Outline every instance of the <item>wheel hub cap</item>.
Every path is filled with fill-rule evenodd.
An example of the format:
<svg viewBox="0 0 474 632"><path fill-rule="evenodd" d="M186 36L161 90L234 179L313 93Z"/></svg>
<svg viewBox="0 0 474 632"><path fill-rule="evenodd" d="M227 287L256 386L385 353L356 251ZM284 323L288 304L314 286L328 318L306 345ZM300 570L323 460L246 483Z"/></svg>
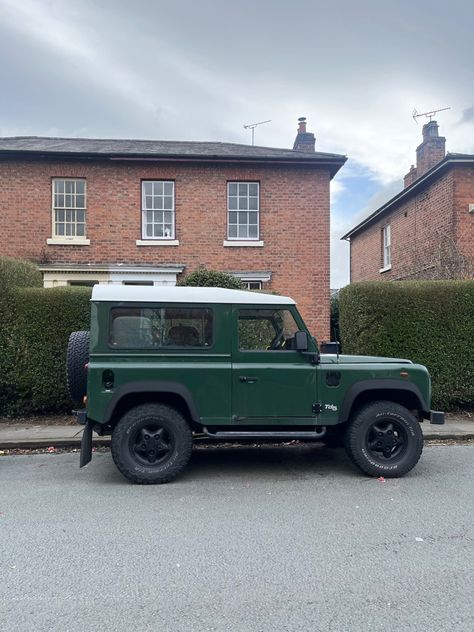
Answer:
<svg viewBox="0 0 474 632"><path fill-rule="evenodd" d="M171 445L164 428L160 427L151 428L145 427L139 431L133 446L133 451L135 455L140 461L144 460L151 464L165 459L171 453Z"/></svg>
<svg viewBox="0 0 474 632"><path fill-rule="evenodd" d="M375 456L390 460L398 456L404 450L406 443L406 437L404 429L394 422L390 421L380 421L373 424L368 430L366 443L369 451Z"/></svg>

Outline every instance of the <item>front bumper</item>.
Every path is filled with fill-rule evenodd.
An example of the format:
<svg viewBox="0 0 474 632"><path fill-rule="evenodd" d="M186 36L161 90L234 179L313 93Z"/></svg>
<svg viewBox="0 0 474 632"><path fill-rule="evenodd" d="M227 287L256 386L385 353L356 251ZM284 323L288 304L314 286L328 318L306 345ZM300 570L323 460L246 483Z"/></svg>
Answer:
<svg viewBox="0 0 474 632"><path fill-rule="evenodd" d="M424 420L425 419L429 420L431 424L441 425L445 423L445 413L440 411L435 411L431 410L429 411L422 411L421 416Z"/></svg>

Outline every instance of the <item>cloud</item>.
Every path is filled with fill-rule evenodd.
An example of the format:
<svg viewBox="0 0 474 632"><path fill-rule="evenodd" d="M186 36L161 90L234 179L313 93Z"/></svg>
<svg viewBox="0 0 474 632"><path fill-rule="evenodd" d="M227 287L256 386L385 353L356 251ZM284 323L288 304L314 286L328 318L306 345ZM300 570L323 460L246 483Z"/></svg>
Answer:
<svg viewBox="0 0 474 632"><path fill-rule="evenodd" d="M334 231L340 223L340 233L356 224L376 188L382 191L407 173L421 138L421 126L414 124L411 115L414 108L421 112L450 105L451 110L440 113L438 121L450 151L474 153L474 135L465 130L473 122L472 77L474 4L459 0L433 7L431 0L399 0L396 4L370 0L317 3L312 0L241 0L237 7L217 0L177 0L171 4L157 1L91 0L0 0L0 86L0 133L73 136L207 140L250 143L250 135L243 124L268 119L273 121L256 129L256 145L292 147L299 115L308 117L308 129L316 134L316 150L348 154L349 160L332 185ZM338 278L342 259L337 256L332 260Z"/></svg>
<svg viewBox="0 0 474 632"><path fill-rule="evenodd" d="M459 122L459 124L471 123L474 122L474 105L471 106L463 110L462 116Z"/></svg>

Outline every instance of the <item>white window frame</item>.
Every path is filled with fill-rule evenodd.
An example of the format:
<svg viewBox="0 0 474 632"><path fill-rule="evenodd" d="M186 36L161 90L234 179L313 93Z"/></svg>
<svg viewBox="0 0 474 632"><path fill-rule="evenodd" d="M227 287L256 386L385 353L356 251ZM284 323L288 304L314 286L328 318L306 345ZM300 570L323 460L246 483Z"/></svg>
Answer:
<svg viewBox="0 0 474 632"><path fill-rule="evenodd" d="M171 180L148 179L141 182L141 205L142 227L142 240L137 240L137 245L144 245L143 242L154 242L163 241L167 242L172 241L177 244L175 237L175 182ZM147 212L160 213L171 212L171 230L169 235L147 235L147 226L150 225L147 220ZM155 195L154 190L154 185L159 183L163 185L172 184L172 209L164 209L164 198L170 196L163 193ZM161 209L159 206L152 208L146 208L145 197L151 197L162 198ZM152 184L153 188L153 193L150 195L145 193L145 185ZM159 225L163 225L163 234L165 231L165 223L163 214L163 222L152 222L151 226Z"/></svg>
<svg viewBox="0 0 474 632"><path fill-rule="evenodd" d="M241 280L241 282L246 290L253 291L258 290L262 290L262 281L260 280ZM258 287L251 287L252 285Z"/></svg>
<svg viewBox="0 0 474 632"><path fill-rule="evenodd" d="M381 272L391 269L391 226L392 225L388 224L382 227L382 267L380 271Z"/></svg>
<svg viewBox="0 0 474 632"><path fill-rule="evenodd" d="M91 242L87 239L87 182L85 178L56 177L52 179L51 193L52 197L52 238L47 240L47 243L52 244L59 243L61 244L74 243L81 245L87 245ZM81 210L84 214L84 222L77 222L77 212ZM83 183L84 187L84 193L77 193L77 182ZM77 226L84 224L84 235L77 235ZM77 206L77 197L83 195L84 199L84 206ZM64 234L59 234L56 227L60 224L64 224ZM73 229L75 234L67 235L66 232L68 224ZM74 183L70 192L66 193L66 183ZM63 205L56 204L57 201L56 196L63 196ZM63 191L57 191L56 187L59 182L63 183ZM58 213L64 213L62 221L57 221ZM70 196L71 204L67 204L67 196Z"/></svg>
<svg viewBox="0 0 474 632"><path fill-rule="evenodd" d="M253 181L229 181L227 184L227 238L229 241L250 242L258 242L263 246L263 242L259 242L260 226L259 227L260 217L260 183ZM236 225L234 222L230 223L230 213L238 212L257 212L257 236L250 236L230 236L230 226L233 225L237 226L237 233L239 232L238 227L241 226L247 226L247 234L249 225L247 214L247 224L239 224L238 219ZM236 208L230 208L230 198L237 198L237 205L238 207L240 198L247 199L247 208L242 209ZM257 185L257 196L250 196L248 187L251 185ZM247 185L247 196L240 195L239 190L239 185ZM249 200L256 197L257 201L257 209L250 209ZM230 195L230 187L233 185L237 185L237 195ZM227 245L225 241L223 245Z"/></svg>

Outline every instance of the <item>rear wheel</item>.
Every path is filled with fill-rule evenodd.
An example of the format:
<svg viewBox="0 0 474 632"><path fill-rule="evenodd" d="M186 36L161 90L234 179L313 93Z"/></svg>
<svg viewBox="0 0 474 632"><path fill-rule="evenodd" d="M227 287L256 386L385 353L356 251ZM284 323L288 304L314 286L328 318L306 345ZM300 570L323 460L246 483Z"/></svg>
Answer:
<svg viewBox="0 0 474 632"><path fill-rule="evenodd" d="M190 459L192 448L192 432L184 417L174 408L161 404L150 403L138 406L128 411L119 421L113 430L111 446L112 455L115 463L120 472L130 481L140 484L158 484L168 482L180 474L186 466Z"/></svg>
<svg viewBox="0 0 474 632"><path fill-rule="evenodd" d="M361 471L370 476L399 477L410 471L417 463L421 455L423 447L423 437L419 422L406 408L394 402L386 401L376 401L361 408L350 423L346 435L346 451L353 462Z"/></svg>

